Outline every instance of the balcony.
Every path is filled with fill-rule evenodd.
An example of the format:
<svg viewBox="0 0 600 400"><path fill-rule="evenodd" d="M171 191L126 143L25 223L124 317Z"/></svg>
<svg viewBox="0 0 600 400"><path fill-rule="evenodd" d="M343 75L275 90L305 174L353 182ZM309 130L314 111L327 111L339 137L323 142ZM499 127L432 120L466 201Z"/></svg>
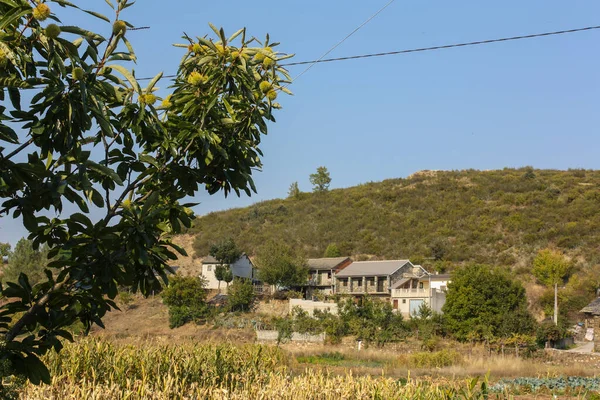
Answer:
<svg viewBox="0 0 600 400"><path fill-rule="evenodd" d="M429 289L410 288L412 289L392 289L392 297L407 298L420 298L429 297L430 293Z"/></svg>

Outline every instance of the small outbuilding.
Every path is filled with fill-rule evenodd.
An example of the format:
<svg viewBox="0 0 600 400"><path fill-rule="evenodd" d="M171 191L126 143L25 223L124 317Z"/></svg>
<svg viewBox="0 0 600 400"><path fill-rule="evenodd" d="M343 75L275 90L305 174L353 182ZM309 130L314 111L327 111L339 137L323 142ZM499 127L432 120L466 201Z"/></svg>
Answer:
<svg viewBox="0 0 600 400"><path fill-rule="evenodd" d="M595 344L595 351L600 351L600 296L579 311L585 315L585 328L587 329L586 336L586 340L593 340Z"/></svg>

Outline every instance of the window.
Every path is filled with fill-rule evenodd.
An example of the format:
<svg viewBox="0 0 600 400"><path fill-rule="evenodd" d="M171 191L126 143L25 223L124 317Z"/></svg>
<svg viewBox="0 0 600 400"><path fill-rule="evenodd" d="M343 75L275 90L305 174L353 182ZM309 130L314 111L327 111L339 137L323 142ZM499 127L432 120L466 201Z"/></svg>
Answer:
<svg viewBox="0 0 600 400"><path fill-rule="evenodd" d="M402 299L402 304L406 304L406 299Z"/></svg>
<svg viewBox="0 0 600 400"><path fill-rule="evenodd" d="M348 286L348 280L346 279L344 280L342 280L343 286L346 287Z"/></svg>
<svg viewBox="0 0 600 400"><path fill-rule="evenodd" d="M424 287L424 286L423 282L420 282L419 285L419 289L423 289Z"/></svg>
<svg viewBox="0 0 600 400"><path fill-rule="evenodd" d="M360 280L357 280L357 285L358 287L362 287L362 279L358 279Z"/></svg>
<svg viewBox="0 0 600 400"><path fill-rule="evenodd" d="M208 272L212 271L212 266L210 265L207 266L207 271L210 271Z"/></svg>
<svg viewBox="0 0 600 400"><path fill-rule="evenodd" d="M328 272L327 274L327 278L330 279L331 279L331 272Z"/></svg>
<svg viewBox="0 0 600 400"><path fill-rule="evenodd" d="M375 284L375 279L373 278L369 278L369 284L370 286L374 286Z"/></svg>

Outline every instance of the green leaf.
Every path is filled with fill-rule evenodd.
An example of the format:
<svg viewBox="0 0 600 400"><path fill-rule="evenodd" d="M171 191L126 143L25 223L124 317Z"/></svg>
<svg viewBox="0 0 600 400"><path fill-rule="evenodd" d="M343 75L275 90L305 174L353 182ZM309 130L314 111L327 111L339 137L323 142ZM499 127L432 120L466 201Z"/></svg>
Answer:
<svg viewBox="0 0 600 400"><path fill-rule="evenodd" d="M88 198L98 207L100 208L104 207L104 200L102 196L97 190L93 189L92 189Z"/></svg>
<svg viewBox="0 0 600 400"><path fill-rule="evenodd" d="M243 32L245 31L245 28L242 28L229 37L228 41L231 42L236 38Z"/></svg>
<svg viewBox="0 0 600 400"><path fill-rule="evenodd" d="M124 67L116 64L112 64L108 66L108 67L113 69L119 72L128 80L132 87L136 92L136 93L141 94L141 89L138 82L137 81L130 71Z"/></svg>
<svg viewBox="0 0 600 400"><path fill-rule="evenodd" d="M81 10L89 14L105 21L109 23L112 21L107 17L101 14L90 10L85 10L83 9Z"/></svg>
<svg viewBox="0 0 600 400"><path fill-rule="evenodd" d="M95 40L99 40L103 42L107 40L102 36L98 34L81 28L76 26L61 26L61 31L75 34Z"/></svg>
<svg viewBox="0 0 600 400"><path fill-rule="evenodd" d="M125 44L131 56L133 61L136 62L137 60L133 47L130 43L127 38L123 36L122 39L122 40Z"/></svg>
<svg viewBox="0 0 600 400"><path fill-rule="evenodd" d="M221 34L218 28L216 28L213 24L209 22L208 25L209 23L210 28L214 31L218 38L219 37L221 36Z"/></svg>
<svg viewBox="0 0 600 400"><path fill-rule="evenodd" d="M152 91L152 90L158 81L158 80L162 78L163 74L163 72L161 72L158 74L153 78L145 89L146 93L151 93Z"/></svg>
<svg viewBox="0 0 600 400"><path fill-rule="evenodd" d="M94 162L88 159L84 164L86 167L102 175L110 177L114 182L120 186L124 185L121 179L116 172L109 168L103 165Z"/></svg>
<svg viewBox="0 0 600 400"><path fill-rule="evenodd" d="M32 13L32 8L28 6L23 6L14 9L3 16L0 20L0 31L15 23L21 18L26 15Z"/></svg>

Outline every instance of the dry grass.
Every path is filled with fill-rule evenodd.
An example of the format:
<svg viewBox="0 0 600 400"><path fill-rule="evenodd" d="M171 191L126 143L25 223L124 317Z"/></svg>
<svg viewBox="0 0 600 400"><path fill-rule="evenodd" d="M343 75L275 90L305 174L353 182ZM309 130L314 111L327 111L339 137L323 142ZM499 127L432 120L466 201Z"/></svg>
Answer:
<svg viewBox="0 0 600 400"><path fill-rule="evenodd" d="M408 376L425 377L465 378L488 375L494 381L503 378L513 378L526 376L533 377L582 376L600 376L600 356L583 356L561 352L546 353L542 351L533 358L519 358L508 354L504 356L494 354L488 355L481 346L472 347L457 343L448 343L442 355L454 361L450 363L441 362L442 366L435 366L436 359L432 360L432 366L428 368L419 368L414 359L416 353L414 347L410 351L410 345L406 344L406 348L393 351L387 348L383 349L373 348L359 351L347 346L322 346L297 348L290 346L284 347L297 359L304 360L324 354L339 353L348 363L338 362L331 366L324 363L309 364L305 363L296 364L294 368L297 370L308 367L328 371L339 374L351 373L355 374L382 375L400 378Z"/></svg>

